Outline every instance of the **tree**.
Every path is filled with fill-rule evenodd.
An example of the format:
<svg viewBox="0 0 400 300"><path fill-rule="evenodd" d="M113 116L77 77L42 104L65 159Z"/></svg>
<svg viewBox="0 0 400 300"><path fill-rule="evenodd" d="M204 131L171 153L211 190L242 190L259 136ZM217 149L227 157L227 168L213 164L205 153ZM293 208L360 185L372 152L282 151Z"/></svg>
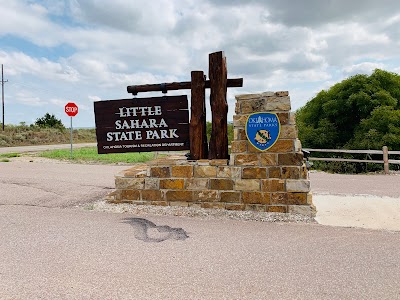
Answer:
<svg viewBox="0 0 400 300"><path fill-rule="evenodd" d="M326 91L321 91L303 107L297 111L296 117L300 138L304 147L315 148L375 149L381 149L384 144L391 150L400 150L400 75L377 69L370 76L364 75L355 75L336 84Z"/></svg>
<svg viewBox="0 0 400 300"><path fill-rule="evenodd" d="M42 128L52 128L65 129L65 128L60 119L57 119L54 114L50 115L51 114L47 113L41 118L36 119L35 124L36 125Z"/></svg>

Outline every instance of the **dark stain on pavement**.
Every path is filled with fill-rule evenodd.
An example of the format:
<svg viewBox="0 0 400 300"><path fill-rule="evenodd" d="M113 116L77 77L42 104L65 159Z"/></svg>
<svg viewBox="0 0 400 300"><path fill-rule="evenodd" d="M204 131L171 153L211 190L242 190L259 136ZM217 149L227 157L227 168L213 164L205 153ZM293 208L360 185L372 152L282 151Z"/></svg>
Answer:
<svg viewBox="0 0 400 300"><path fill-rule="evenodd" d="M176 240L185 240L189 237L184 229L180 228L173 228L169 226L163 225L165 226L158 226L152 222L143 218L128 218L124 219L124 223L130 224L134 229L134 237L139 240L146 242L162 242L169 239Z"/></svg>

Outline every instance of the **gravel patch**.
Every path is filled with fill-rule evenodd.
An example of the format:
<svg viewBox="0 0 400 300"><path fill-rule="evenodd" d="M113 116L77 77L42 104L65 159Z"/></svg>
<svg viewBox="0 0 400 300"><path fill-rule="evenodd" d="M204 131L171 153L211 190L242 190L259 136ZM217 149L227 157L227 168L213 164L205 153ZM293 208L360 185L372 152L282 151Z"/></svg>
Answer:
<svg viewBox="0 0 400 300"><path fill-rule="evenodd" d="M165 206L140 205L128 204L113 204L103 200L97 202L84 205L82 208L86 210L91 210L104 212L123 213L139 216L146 216L150 215L157 216L171 216L188 217L206 220L217 219L221 220L225 219L234 220L267 222L314 223L317 223L314 218L298 214L272 213L249 211L238 211L219 209L209 209L193 207Z"/></svg>

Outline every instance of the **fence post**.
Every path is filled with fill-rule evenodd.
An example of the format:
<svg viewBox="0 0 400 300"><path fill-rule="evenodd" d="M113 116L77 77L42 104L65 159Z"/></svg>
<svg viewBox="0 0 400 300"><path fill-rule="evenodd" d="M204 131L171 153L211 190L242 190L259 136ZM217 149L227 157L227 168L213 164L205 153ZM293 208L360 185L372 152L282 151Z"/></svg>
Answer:
<svg viewBox="0 0 400 300"><path fill-rule="evenodd" d="M382 150L383 152L384 169L385 174L389 174L389 163L388 152L388 148L387 146L383 146Z"/></svg>

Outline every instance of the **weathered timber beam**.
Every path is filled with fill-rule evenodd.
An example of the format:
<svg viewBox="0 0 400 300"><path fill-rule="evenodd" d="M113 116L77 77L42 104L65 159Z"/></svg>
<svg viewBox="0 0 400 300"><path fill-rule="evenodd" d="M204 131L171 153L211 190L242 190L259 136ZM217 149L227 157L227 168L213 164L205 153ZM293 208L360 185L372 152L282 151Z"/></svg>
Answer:
<svg viewBox="0 0 400 300"><path fill-rule="evenodd" d="M157 84L135 85L127 86L127 92L136 95L140 92L152 92L161 91L165 93L169 90L174 90L191 89L192 82L188 81L189 82L177 82ZM226 88L234 87L243 87L243 78L235 78L233 79L227 79L227 83ZM205 88L210 88L210 80L205 80Z"/></svg>
<svg viewBox="0 0 400 300"><path fill-rule="evenodd" d="M208 147L206 131L206 119L205 96L205 79L203 71L192 71L191 74L192 83L191 88L191 108L190 131L190 159L196 160L208 158Z"/></svg>
<svg viewBox="0 0 400 300"><path fill-rule="evenodd" d="M211 84L210 95L210 100L212 116L212 132L210 137L208 159L228 159L228 147L227 124L228 105L226 97L227 95L227 74L226 59L223 51L209 54L209 76Z"/></svg>

